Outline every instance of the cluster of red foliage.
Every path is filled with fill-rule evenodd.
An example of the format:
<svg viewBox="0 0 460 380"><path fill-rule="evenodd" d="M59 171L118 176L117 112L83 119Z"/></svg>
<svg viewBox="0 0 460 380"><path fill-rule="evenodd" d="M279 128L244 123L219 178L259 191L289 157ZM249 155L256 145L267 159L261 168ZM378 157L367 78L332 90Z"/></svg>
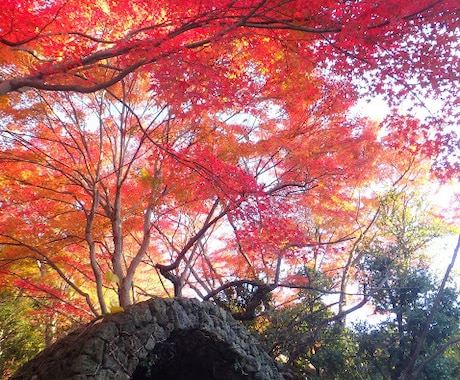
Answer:
<svg viewBox="0 0 460 380"><path fill-rule="evenodd" d="M145 296L170 290L165 284L150 280L158 274L172 282L176 296L186 288L204 298L238 279L266 285L269 292L277 286L303 283L295 272L306 264L335 275L345 268L344 278L348 278L354 248L344 249L352 237L360 240L377 218L380 198L372 183L381 188L399 183L419 162L430 161L440 177L451 178L458 172L457 137L449 127L458 117L458 30L460 14L458 0L388 1L279 0L145 1L78 0L30 1L5 0L0 10L0 143L2 150L0 154L0 237L2 272L30 293L46 293L65 304L97 315L110 311L109 301L125 306ZM391 106L400 106L405 98L423 107L425 97L444 102L443 113L418 122L410 108L405 116L390 115L381 125L349 112L360 96L382 93Z"/></svg>

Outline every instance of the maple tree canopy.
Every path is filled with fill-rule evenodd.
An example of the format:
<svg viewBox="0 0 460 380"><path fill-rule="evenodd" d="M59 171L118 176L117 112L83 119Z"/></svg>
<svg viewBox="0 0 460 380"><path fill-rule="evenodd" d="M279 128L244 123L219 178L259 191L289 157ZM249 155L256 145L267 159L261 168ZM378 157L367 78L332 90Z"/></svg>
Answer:
<svg viewBox="0 0 460 380"><path fill-rule="evenodd" d="M298 81L300 76L311 74L313 67L321 71L321 75L342 76L370 89L384 94L391 103L399 101L407 94L423 105L427 98L440 100L442 113L433 117L441 124L458 119L458 74L459 70L458 41L459 7L457 0L426 0L414 2L393 1L304 1L300 0L224 1L171 1L162 5L154 1L79 1L65 0L26 2L5 0L0 11L0 94L31 89L62 91L92 92L109 87L136 70L149 71L152 91L169 91L172 98L184 92L186 97L217 97L221 100L245 102L264 86L273 96L288 98L289 94L282 93L289 84L274 78L282 76L289 80ZM445 155L452 151L452 137L444 137Z"/></svg>
<svg viewBox="0 0 460 380"><path fill-rule="evenodd" d="M445 180L458 174L458 139L454 129L459 117L459 40L460 8L458 0L424 0L412 2L398 0L352 1L314 0L190 0L165 2L133 0L50 0L36 1L4 0L0 9L0 156L1 172L0 233L2 286L16 285L32 293L47 293L56 303L46 305L51 310L70 307L74 313L99 315L109 311L108 294L116 293L121 307L168 288L158 278L170 280L177 296L186 287L205 300L216 296L231 285L249 284L257 289L244 317L251 317L262 298L279 286L303 286L311 279L295 274L307 263L332 277L342 272L341 293L354 272L352 266L358 261L357 246L373 228L388 199L381 194L382 189L421 185L414 178L428 177L428 171ZM352 114L358 99L381 95L391 108L391 113L380 123ZM416 118L422 109L427 116Z"/></svg>

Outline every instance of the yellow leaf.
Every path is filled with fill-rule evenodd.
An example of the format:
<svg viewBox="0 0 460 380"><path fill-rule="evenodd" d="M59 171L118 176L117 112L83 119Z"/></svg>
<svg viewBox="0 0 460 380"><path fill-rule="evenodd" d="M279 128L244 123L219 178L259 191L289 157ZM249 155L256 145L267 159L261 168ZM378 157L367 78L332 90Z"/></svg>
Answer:
<svg viewBox="0 0 460 380"><path fill-rule="evenodd" d="M151 177L150 173L145 168L141 168L139 172L139 174L141 178L141 179L145 180L146 179L150 179Z"/></svg>
<svg viewBox="0 0 460 380"><path fill-rule="evenodd" d="M118 276L112 272L110 271L106 272L105 272L104 276L107 282L110 283L115 283L119 285L120 285L120 280Z"/></svg>
<svg viewBox="0 0 460 380"><path fill-rule="evenodd" d="M124 308L120 306L111 306L110 310L110 314L115 314L120 313L124 311Z"/></svg>
<svg viewBox="0 0 460 380"><path fill-rule="evenodd" d="M100 7L100 8L105 14L110 15L110 7L107 1L101 0L97 0L96 3L96 5Z"/></svg>

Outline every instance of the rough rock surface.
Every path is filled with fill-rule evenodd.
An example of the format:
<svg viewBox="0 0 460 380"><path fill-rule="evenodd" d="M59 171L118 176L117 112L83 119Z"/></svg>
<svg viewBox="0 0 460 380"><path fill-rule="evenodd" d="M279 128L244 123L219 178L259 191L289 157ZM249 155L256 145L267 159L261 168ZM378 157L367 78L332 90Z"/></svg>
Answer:
<svg viewBox="0 0 460 380"><path fill-rule="evenodd" d="M239 379L258 380L283 380L273 361L259 346L257 342L244 327L233 319L229 313L209 303L191 299L154 299L131 306L125 312L105 317L74 331L45 350L23 366L12 378L12 380L95 379L101 380L128 379L170 379L235 380Z"/></svg>

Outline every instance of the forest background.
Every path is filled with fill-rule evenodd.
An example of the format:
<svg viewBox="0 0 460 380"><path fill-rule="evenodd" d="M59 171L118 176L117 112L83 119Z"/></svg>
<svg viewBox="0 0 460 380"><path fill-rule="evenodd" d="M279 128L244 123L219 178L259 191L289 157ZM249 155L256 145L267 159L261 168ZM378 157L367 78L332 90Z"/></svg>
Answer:
<svg viewBox="0 0 460 380"><path fill-rule="evenodd" d="M460 7L457 0L388 1L286 0L119 1L101 0L4 0L0 8L0 300L0 365L5 377L26 359L73 327L151 297L194 297L223 306L251 328L272 356L284 364L284 372L297 378L384 379L453 379L460 373L458 288L450 276L459 247L437 253L448 265L438 277L430 271L430 243L438 237L458 233L458 198L432 203L433 195L440 187L455 184L459 173L459 45ZM379 96L389 111L378 121L368 111L358 114L355 107ZM346 324L346 318L366 306L379 317L375 324Z"/></svg>

